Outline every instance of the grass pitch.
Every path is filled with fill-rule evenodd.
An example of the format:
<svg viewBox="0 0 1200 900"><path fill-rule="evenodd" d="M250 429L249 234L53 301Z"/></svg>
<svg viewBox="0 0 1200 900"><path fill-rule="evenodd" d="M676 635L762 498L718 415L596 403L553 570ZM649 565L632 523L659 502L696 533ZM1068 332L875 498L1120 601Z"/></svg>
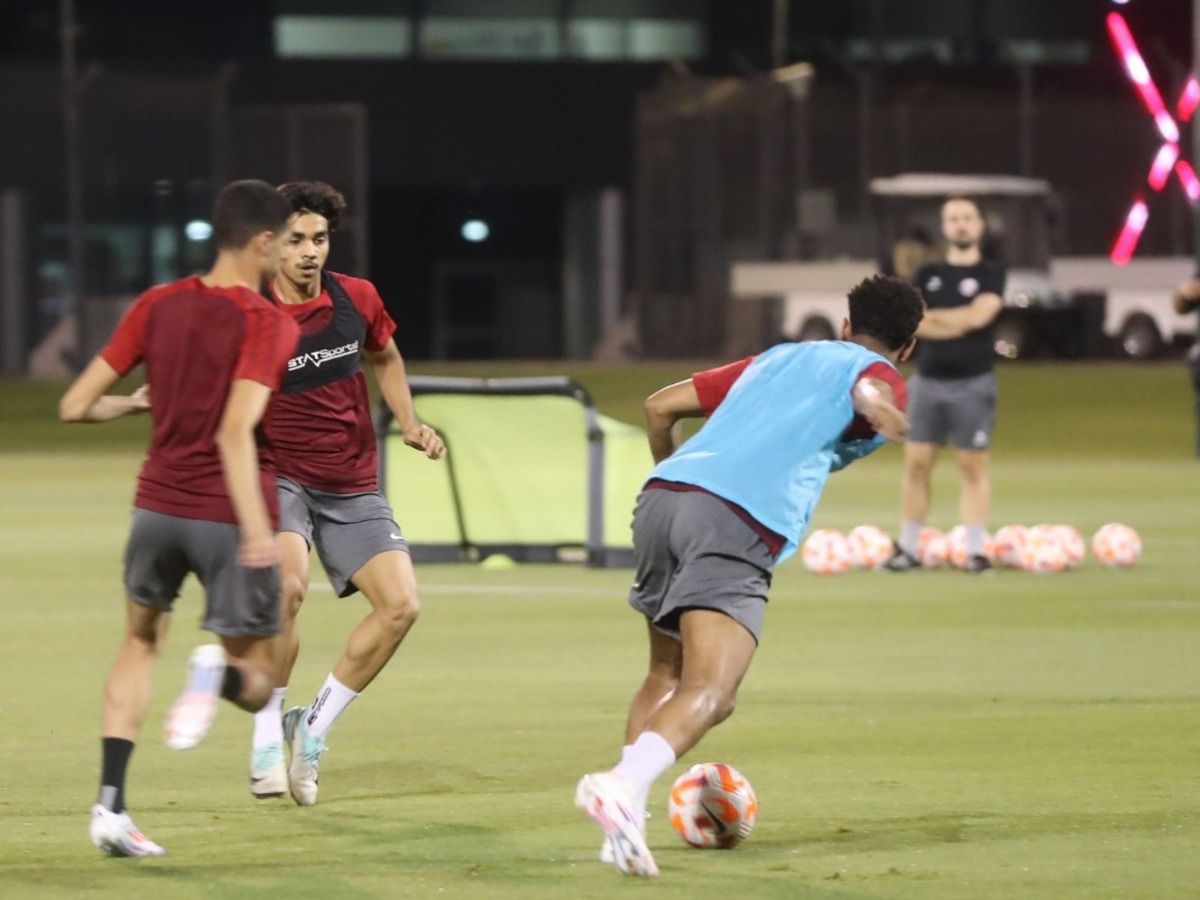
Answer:
<svg viewBox="0 0 1200 900"><path fill-rule="evenodd" d="M598 831L571 806L577 776L615 761L627 702L644 667L644 626L623 604L629 572L556 567L422 567L423 617L395 660L337 724L323 765L320 805L301 810L285 800L254 803L245 785L251 717L226 706L209 740L192 752L172 753L161 744L161 724L198 633L199 593L193 584L181 598L144 733L130 768L129 801L137 822L171 854L158 860L109 860L92 849L85 830L98 776L100 691L121 632L120 558L145 422L71 430L48 422L57 388L0 384L0 604L0 897L353 897L574 898L636 895L840 898L1170 898L1194 896L1199 882L1200 609L1195 562L1200 523L1188 385L1175 368L1039 367L1003 369L994 523L1068 521L1088 534L1104 521L1126 520L1143 534L1144 563L1128 572L1109 572L1090 561L1079 571L1054 576L856 573L823 580L788 562L777 573L763 644L742 690L740 709L656 786L649 836L664 874L656 881L633 881L596 862ZM762 808L758 829L744 846L730 853L691 851L675 838L663 816L669 778L701 758L728 761L753 781ZM900 455L890 448L832 479L813 526L846 528L871 521L893 530ZM289 701L308 702L365 606L317 587L302 614L302 650ZM578 371L609 414L634 419L640 395L688 373L686 365L610 371ZM934 524L952 525L955 487L948 459L937 474Z"/></svg>

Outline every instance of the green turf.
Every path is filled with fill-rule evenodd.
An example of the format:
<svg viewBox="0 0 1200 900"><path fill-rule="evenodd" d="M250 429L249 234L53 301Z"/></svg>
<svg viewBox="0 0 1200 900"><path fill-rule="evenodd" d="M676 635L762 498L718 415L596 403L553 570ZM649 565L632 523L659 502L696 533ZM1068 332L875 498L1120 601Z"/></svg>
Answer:
<svg viewBox="0 0 1200 900"><path fill-rule="evenodd" d="M743 688L739 711L688 758L728 760L752 779L762 805L759 827L748 843L730 854L685 850L664 821L665 782L656 787L649 833L664 875L655 882L631 882L595 861L598 834L570 805L576 777L616 758L626 703L645 661L643 628L622 600L629 573L560 567L423 567L423 618L395 661L337 725L323 766L321 804L302 810L283 800L254 805L244 785L250 718L228 707L203 746L183 755L166 750L158 735L191 645L197 641L198 592L189 587L161 664L155 699L131 772L130 799L137 821L172 854L161 860L123 861L100 858L86 839L86 811L96 788L100 690L121 631L120 554L145 422L75 430L30 418L51 410L59 388L0 383L0 590L5 612L0 651L0 897L608 897L621 895L829 898L1167 898L1195 896L1199 880L1200 611L1194 563L1200 524L1187 383L1175 368L1037 367L1004 370L994 522L1069 521L1088 532L1106 520L1123 519L1140 528L1146 547L1141 567L1112 573L1090 562L1077 572L1041 577L1010 572L981 580L946 572L816 578L790 562L777 575L763 646ZM898 453L891 448L833 478L814 525L894 524ZM305 608L293 700L304 703L322 680L363 605L317 587ZM580 372L610 415L636 420L640 396L689 367L659 366ZM953 472L937 472L935 522L952 524Z"/></svg>

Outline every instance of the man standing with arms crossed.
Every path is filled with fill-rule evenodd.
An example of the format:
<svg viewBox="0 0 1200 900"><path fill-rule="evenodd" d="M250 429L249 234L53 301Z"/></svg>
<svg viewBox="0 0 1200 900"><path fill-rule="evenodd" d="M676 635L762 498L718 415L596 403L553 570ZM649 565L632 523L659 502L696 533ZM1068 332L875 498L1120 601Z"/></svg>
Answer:
<svg viewBox="0 0 1200 900"><path fill-rule="evenodd" d="M901 534L894 554L884 567L896 573L919 568L919 536L930 507L931 477L940 447L954 442L961 479L960 517L967 530L967 555L963 570L978 574L992 568L984 549L991 495L989 450L994 427L997 390L995 374L993 324L1002 309L1006 274L1001 264L983 259L980 247L986 226L977 203L966 197L949 198L941 209L942 231L948 244L945 261L923 266L914 279L929 306L918 330L917 375L910 384L910 430L905 447Z"/></svg>
<svg viewBox="0 0 1200 900"><path fill-rule="evenodd" d="M206 588L204 628L219 635L222 643L200 646L192 653L186 690L167 715L166 741L174 750L195 747L211 727L220 696L251 712L263 707L272 693L272 638L279 630L279 571L273 524L279 518L274 471L256 447L255 431L299 338L299 328L258 294L262 281L274 275L289 207L270 185L257 180L228 184L215 199L212 219L218 254L210 273L150 289L135 301L104 348L61 398L59 413L64 422L99 422L151 409L146 387L125 398L105 392L143 360L153 391L153 438L139 477L125 564L128 627L107 683L103 708L101 788L91 814L90 837L97 848L110 856L157 856L166 852L137 829L126 809L124 790L129 760L150 702L152 673L170 611L186 576L193 571Z"/></svg>
<svg viewBox="0 0 1200 900"><path fill-rule="evenodd" d="M298 805L315 805L318 788L318 768L326 737L335 720L388 663L420 612L417 585L408 549L392 511L377 485L378 461L371 405L361 360L370 363L382 394L403 431L405 443L436 460L446 451L439 435L415 417L403 359L392 336L396 328L371 282L324 270L333 234L347 206L340 192L322 182L297 182L279 187L290 208L280 269L267 291L271 300L301 327L302 338L282 387L266 415L265 429L276 455L282 513L279 540L283 588L283 622L273 699L255 716L249 787L256 798L275 797L289 791ZM287 685L300 648L296 619L308 587L310 546L314 545L339 598L362 591L372 608L352 631L343 652L309 706L294 708L281 717ZM290 744L292 761L285 766L283 742Z"/></svg>

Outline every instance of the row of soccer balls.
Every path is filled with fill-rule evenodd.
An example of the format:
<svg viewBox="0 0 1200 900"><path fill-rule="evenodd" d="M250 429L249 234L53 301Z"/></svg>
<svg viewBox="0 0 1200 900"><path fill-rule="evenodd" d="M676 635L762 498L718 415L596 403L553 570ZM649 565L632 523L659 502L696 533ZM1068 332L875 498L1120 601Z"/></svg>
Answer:
<svg viewBox="0 0 1200 900"><path fill-rule="evenodd" d="M994 536L985 535L984 552L994 565L1038 573L1055 572L1078 567L1086 556L1085 540L1078 530L1071 525L1046 524L1029 527L1012 525L1001 527ZM802 558L809 571L820 574L838 574L853 568L880 568L893 554L894 546L890 537L879 527L866 525L854 528L846 535L832 529L821 529L812 533L803 544ZM1141 540L1134 528L1118 523L1101 526L1091 540L1092 556L1106 567L1120 568L1133 566L1141 556ZM921 530L917 556L923 568L935 568L948 564L962 569L967 559L967 528L958 524L947 533L928 527Z"/></svg>

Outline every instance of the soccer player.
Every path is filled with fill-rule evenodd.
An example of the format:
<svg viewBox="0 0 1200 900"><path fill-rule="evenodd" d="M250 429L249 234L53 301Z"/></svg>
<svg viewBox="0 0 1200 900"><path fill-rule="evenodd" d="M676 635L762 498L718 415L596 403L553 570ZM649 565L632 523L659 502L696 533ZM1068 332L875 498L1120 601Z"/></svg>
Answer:
<svg viewBox="0 0 1200 900"><path fill-rule="evenodd" d="M112 856L155 856L166 852L136 828L126 808L125 785L128 764L150 701L152 673L173 604L188 573L195 573L206 589L205 629L219 635L222 642L198 647L191 656L186 688L167 716L166 741L174 750L194 747L211 728L220 696L251 712L267 703L273 686L271 642L279 627L280 586L273 524L279 515L274 473L256 446L255 432L272 391L277 388L300 335L298 327L257 293L264 279L274 276L289 207L269 183L239 180L224 187L215 198L212 221L218 254L210 273L153 288L140 296L123 318L108 343L61 398L60 417L66 422L98 422L152 409L145 387L126 397L105 394L114 383L143 361L153 390L153 438L139 477L124 567L128 625L106 687L102 721L102 770L99 797L91 812L90 838L101 851Z"/></svg>
<svg viewBox="0 0 1200 900"><path fill-rule="evenodd" d="M301 326L302 340L264 423L276 456L282 517L279 539L283 588L283 624L273 697L255 718L249 787L257 798L280 796L287 790L299 806L317 802L319 759L334 721L386 665L416 620L419 609L417 582L402 533L377 485L377 450L363 360L371 366L382 394L403 431L404 443L437 460L446 450L438 433L416 419L403 359L392 336L396 328L371 282L324 270L332 237L347 206L340 192L321 182L298 182L279 187L290 208L281 266L268 291L270 298ZM282 712L287 685L300 648L296 619L308 588L310 547L314 545L339 598L362 591L372 608L351 632L345 648L310 705ZM291 748L291 765L285 765L284 742Z"/></svg>
<svg viewBox="0 0 1200 900"><path fill-rule="evenodd" d="M755 653L763 624L773 567L795 552L830 473L877 449L885 438L904 439L906 388L894 364L909 357L924 305L916 288L899 279L876 275L849 291L849 318L843 325L842 340L779 345L751 359L697 374L654 393L645 403L648 438L656 465L638 499L632 524L637 571L628 602L647 619L650 649L649 672L630 705L621 760L611 771L584 775L577 788L576 803L599 824L606 838L601 857L631 876L658 874L643 832L647 796L653 782L712 728L732 714L737 691ZM701 430L678 449L676 423L684 417L708 416Z"/></svg>
<svg viewBox="0 0 1200 900"><path fill-rule="evenodd" d="M945 261L922 267L914 280L930 306L918 329L917 374L911 385L911 428L905 448L901 530L895 553L885 567L897 573L919 568L919 538L930 506L931 478L939 448L953 440L961 479L960 517L967 530L967 556L963 570L979 574L992 568L984 547L991 497L989 450L994 426L997 391L994 364L993 324L1002 309L1006 275L1001 264L983 259L980 246L986 227L978 205L971 199L958 197L947 200L941 210L942 231L948 245Z"/></svg>

